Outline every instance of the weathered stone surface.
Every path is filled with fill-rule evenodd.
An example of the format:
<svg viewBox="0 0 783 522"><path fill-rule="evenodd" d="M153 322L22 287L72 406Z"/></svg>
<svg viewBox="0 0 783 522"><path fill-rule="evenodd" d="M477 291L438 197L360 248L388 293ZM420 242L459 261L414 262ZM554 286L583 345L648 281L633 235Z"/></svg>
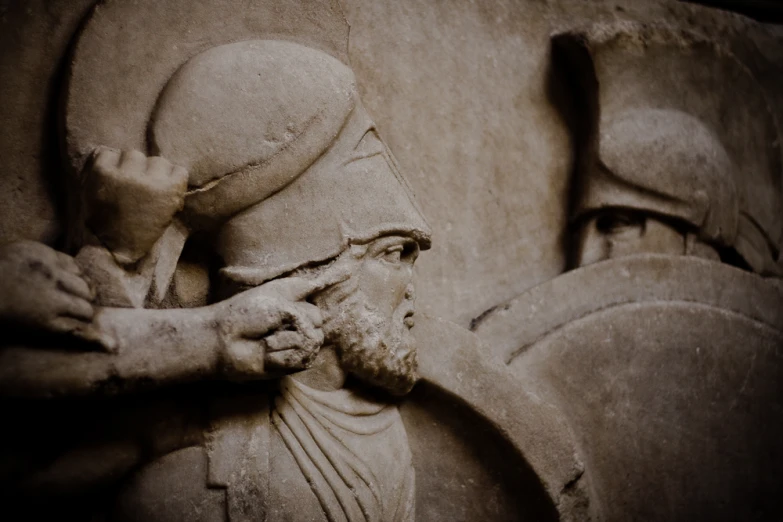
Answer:
<svg viewBox="0 0 783 522"><path fill-rule="evenodd" d="M547 3L517 0L484 5L468 2L437 3L424 0L407 0L390 5L384 2L344 2L343 8L351 27L350 58L365 104L406 172L440 244L417 268L421 309L466 326L487 309L559 274L566 263L561 249L570 162L568 133L549 105L547 90L549 34L592 23L626 20L654 23L673 22L702 34L714 34L748 66L767 90L776 114L783 115L783 97L778 95L783 60L780 29L717 10L666 0L561 1ZM10 185L1 192L17 201L13 219L4 219L4 239L56 240L58 225L45 221L63 214L54 210L57 198L42 195L62 192L62 185L50 185L62 176L54 164L41 164L59 156L56 133L41 144L39 133L45 117L48 133L53 134L55 100L41 92L30 103L6 104L2 110L19 112L20 124L2 135L30 152L8 156L18 162L1 181ZM79 8L68 0L53 2L10 2L3 19L9 28L0 85L15 96L31 97L30 85L58 90L60 77L54 61L63 58L75 27L90 8L86 0ZM243 34L256 23L251 10L239 9L250 22L230 22L237 9L222 8L224 17L208 18L227 34L230 28ZM195 38L185 39L191 52L206 45ZM14 187L39 193L42 197L21 197ZM190 11L187 18L198 18L200 11ZM56 48L49 52L42 42ZM162 55L159 48L149 54ZM46 58L25 58L32 54ZM52 232L40 232L50 225Z"/></svg>
<svg viewBox="0 0 783 522"><path fill-rule="evenodd" d="M501 306L477 327L477 332L530 388L544 399L559 404L578 436L596 517L602 520L776 519L781 515L780 484L772 471L781 465L780 439L783 428L778 387L783 369L778 352L783 344L783 297L780 285L722 264L692 258L649 255L616 259L574 270L542 285Z"/></svg>
<svg viewBox="0 0 783 522"><path fill-rule="evenodd" d="M783 52L782 31L732 14L667 0L336 1L336 0L0 1L0 147L5 161L0 187L0 393L0 494L3 520L436 520L769 520L782 518L780 349L783 345L783 173L781 147Z"/></svg>

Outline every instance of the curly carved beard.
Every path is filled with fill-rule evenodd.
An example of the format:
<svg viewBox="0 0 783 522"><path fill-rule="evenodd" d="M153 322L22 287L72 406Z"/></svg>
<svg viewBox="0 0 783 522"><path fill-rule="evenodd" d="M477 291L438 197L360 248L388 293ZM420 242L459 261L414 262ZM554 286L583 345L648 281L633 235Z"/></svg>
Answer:
<svg viewBox="0 0 783 522"><path fill-rule="evenodd" d="M414 340L405 319L413 313L412 300L407 299L394 311L391 321L379 312L377 308L370 304L366 296L360 289L353 287L338 300L325 303L326 319L324 330L327 342L334 345L340 358L343 369L365 383L379 387L394 395L404 395L410 391L418 379L417 369L418 363Z"/></svg>

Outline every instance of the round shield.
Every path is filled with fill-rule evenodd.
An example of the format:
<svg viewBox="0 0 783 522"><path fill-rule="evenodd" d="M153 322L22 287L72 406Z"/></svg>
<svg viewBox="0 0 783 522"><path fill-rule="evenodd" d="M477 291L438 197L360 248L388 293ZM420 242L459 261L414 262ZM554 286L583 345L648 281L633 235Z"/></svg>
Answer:
<svg viewBox="0 0 783 522"><path fill-rule="evenodd" d="M612 260L569 272L498 308L498 313L487 318L476 331L508 362L515 374L561 408L575 432L584 462L595 515L604 520L725 520L774 520L783 516L782 488L777 474L783 463L783 400L780 383L783 378L783 287L778 283L717 263L686 257L642 256Z"/></svg>

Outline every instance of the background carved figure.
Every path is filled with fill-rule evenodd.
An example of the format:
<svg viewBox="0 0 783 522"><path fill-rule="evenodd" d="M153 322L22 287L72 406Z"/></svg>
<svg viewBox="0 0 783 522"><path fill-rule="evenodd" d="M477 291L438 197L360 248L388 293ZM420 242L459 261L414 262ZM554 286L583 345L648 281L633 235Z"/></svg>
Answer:
<svg viewBox="0 0 783 522"><path fill-rule="evenodd" d="M566 246L573 265L569 271L489 310L473 327L519 377L562 408L576 430L586 470L584 478L594 493L593 513L600 520L768 519L780 516L779 482L769 474L778 465L781 424L777 386L781 369L776 353L783 344L783 298L780 285L781 150L775 118L763 88L745 64L716 41L674 25L624 21L570 29L552 37L554 78L569 78L570 91L559 98L559 105L574 127L575 163Z"/></svg>
<svg viewBox="0 0 783 522"><path fill-rule="evenodd" d="M578 78L582 69L583 104L596 114L584 113L586 126L594 119L577 174L572 218L576 227L573 256L576 267L604 259L643 252L694 256L724 261L764 275L781 275L778 263L781 241L781 156L779 133L765 93L750 71L720 44L693 33L672 28L628 24L620 27L600 26L555 36L553 43L560 53L581 64L574 64L572 74ZM743 92L742 104L736 98L736 92Z"/></svg>
<svg viewBox="0 0 783 522"><path fill-rule="evenodd" d="M97 319L96 326L116 336L115 353L82 356L21 349L16 359L6 359L8 370L24 374L48 357L67 358L71 366L62 378L73 380L79 389L44 390L40 392L88 393L112 378L123 388L128 380L159 384L223 376L229 380L254 380L315 366L279 384L279 394L247 391L257 405L244 421L251 433L246 441L233 430L233 416L215 405L208 426L185 426L186 430L203 431L201 449L179 449L144 467L119 494L118 505L109 508L110 520L220 520L225 512L231 520L256 519L277 511L313 518L322 512L327 519L413 520L413 468L402 423L394 405L342 390L348 375L393 394L406 394L416 382L416 352L408 331L413 325L412 266L420 248L429 248L429 232L387 150L358 100L351 70L326 53L288 42L258 40L218 46L192 58L174 75L162 93L150 127L154 149L180 164L134 152L97 151L89 171L86 229L97 236L77 256L96 288L99 305L113 304L132 278L172 276L155 265L170 261L183 242L166 243L166 227L213 235L227 294L252 289L255 300L241 295L227 300L213 323L218 343L207 350L199 368L175 355L204 340L168 338L157 354L138 345L149 334L165 334L158 321L173 317L147 313L148 322L121 333ZM248 308L271 319L271 334L256 317L250 332ZM181 491L186 477L201 483L190 497ZM226 505L216 503L210 487L227 489ZM200 476L188 475L206 456L209 469ZM127 306L143 304L138 293L127 292ZM259 308L259 289L274 299ZM295 302L326 290L313 304ZM167 326L177 332L188 326L171 320ZM46 376L21 377L24 382L45 381ZM223 400L229 413L240 399ZM360 197L369 193L380 197L380 202ZM105 366L91 376L85 368ZM158 287L169 287L168 281L155 280ZM25 393L23 384L9 393ZM242 475L230 470L239 465Z"/></svg>

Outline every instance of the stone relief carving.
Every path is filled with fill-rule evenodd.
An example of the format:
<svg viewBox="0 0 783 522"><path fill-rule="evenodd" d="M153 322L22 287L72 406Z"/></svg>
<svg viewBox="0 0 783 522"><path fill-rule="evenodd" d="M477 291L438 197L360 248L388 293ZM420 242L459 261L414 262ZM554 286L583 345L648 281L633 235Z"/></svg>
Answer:
<svg viewBox="0 0 783 522"><path fill-rule="evenodd" d="M85 0L83 25L73 36L57 92L59 125L47 130L62 139L63 244L54 248L32 238L0 246L0 318L8 333L0 349L0 406L11 427L0 436L0 494L9 519L140 520L689 520L776 516L780 454L779 348L783 345L781 153L774 104L749 66L716 39L671 23L613 21L548 29L533 6L524 17L493 17L490 26L535 27L541 54L553 93L545 110L560 114L565 129L545 129L550 152L573 149L569 200L541 221L565 226L545 242L563 249L543 258L568 260L559 275L499 304L470 321L470 330L416 311L415 263L452 224L424 219L432 195L411 189L425 176L397 163L367 107L380 105L368 81L366 28L360 25L353 55L344 13L336 1L220 2ZM502 229L497 234L514 244L506 207L476 213ZM465 23L488 17L455 5L449 12ZM519 218L528 217L530 195L519 194ZM493 263L520 264L497 247ZM433 176L446 193L461 183ZM427 2L400 8L423 17ZM508 177L498 173L491 190L503 191ZM500 276L476 300L480 305L499 284ZM348 16L362 21L357 5L347 2ZM396 14L395 7L368 7L369 11ZM715 82L742 93L742 103ZM557 172L541 186L558 187ZM449 141L448 132L428 145Z"/></svg>
<svg viewBox="0 0 783 522"><path fill-rule="evenodd" d="M404 429L395 406L343 389L348 375L396 395L408 393L416 380L416 353L408 331L413 325L412 266L420 248L429 248L429 232L388 152L359 101L350 69L322 51L283 41L259 40L222 45L196 55L183 65L163 89L150 125L151 146L160 156L103 148L96 150L83 173L84 243L74 260L35 243L11 247L6 261L57 274L56 283L32 298L68 302L38 325L57 330L96 328L112 339L102 345L107 352L80 356L19 348L6 350L4 388L10 393L42 395L95 393L112 380L117 387L204 379L259 380L315 366L296 378L282 377L275 401L255 392L255 410L237 427L231 413L217 413L201 447L175 451L145 467L120 494L115 519L218 520L227 512L230 520L258 520L290 503L299 517L323 512L326 519L413 520L414 512L412 463ZM235 296L198 309L145 311L130 308L166 306L164 291L176 292L171 300L180 305L178 289L171 286L172 268L159 265L176 261L185 234L204 230L215 225L215 252L224 262L219 274L229 289L216 291ZM174 502L170 499L192 468L204 465L205 454L210 467L200 495ZM226 487L245 481L230 492L227 507L217 502L208 487ZM18 294L19 313L40 307ZM79 278L78 262L94 290ZM95 317L90 300L105 307ZM319 294L313 305L304 299Z"/></svg>
<svg viewBox="0 0 783 522"><path fill-rule="evenodd" d="M129 81L128 69L146 67L150 58L129 41L120 65L106 61L115 50L96 45L108 24L128 21L127 2L106 2L96 8L74 47L63 107L70 213L67 254L31 241L7 244L1 260L10 274L3 297L3 317L21 332L0 353L0 388L10 410L45 415L52 407L73 420L73 428L41 455L21 451L5 474L10 512L31 520L59 514L105 520L415 520L417 491L409 439L428 436L415 410L407 427L397 406L417 382L441 401L457 401L490 430L503 429L499 439L522 456L511 475L523 476L532 465L531 490L539 497L522 510L552 518L564 484L582 471L561 418L550 406L532 403L522 422L504 409L495 412L491 401L501 392L515 402L533 401L504 370L482 361L477 339L452 327L424 318L414 342L413 265L420 251L429 249L431 233L395 160L360 101L353 72L343 61L348 26L329 2L315 10L327 20L309 31L302 14L310 14L314 4L291 2L292 12L280 14L269 2L265 19L250 31L256 38L222 43L215 31L198 52L186 47L168 57L165 82L151 74ZM483 369L469 386L447 374L449 363ZM550 446L558 454L524 457L530 443ZM433 344L419 371L417 345ZM132 15L147 21L155 16L135 5ZM264 28L277 37L282 26L287 38L264 38ZM128 90L115 99L117 85Z"/></svg>
<svg viewBox="0 0 783 522"><path fill-rule="evenodd" d="M780 276L781 214L782 210L780 134L764 90L745 65L717 42L673 26L628 23L602 24L565 31L552 36L554 68L571 80L571 90L558 105L574 128L576 157L571 194L570 221L566 247L572 271L602 261L642 256L666 256L665 264L675 262L672 256L707 259L761 275L775 288ZM554 313L541 324L514 325L531 343L556 322ZM491 344L507 363L522 352L503 349L503 343L517 341L498 330ZM746 95L741 105L725 91L708 89L716 80L725 80ZM551 302L572 320L581 313L573 302L555 299ZM491 331L487 323L504 310L492 309L473 324L476 331ZM702 300L681 286L668 297L693 301ZM652 289L626 289L635 301ZM732 306L733 300L722 301L720 306ZM718 304L707 293L702 299ZM541 286L550 288L557 278ZM654 286L668 283L656 280Z"/></svg>
<svg viewBox="0 0 783 522"><path fill-rule="evenodd" d="M603 259L644 252L686 255L726 261L764 275L779 275L781 191L780 180L781 160L778 133L766 96L746 66L715 42L695 34L671 28L628 24L619 28L598 26L582 33L577 31L555 36L554 45L574 48L583 45L592 71L585 80L585 87L595 99L585 103L598 109L593 136L576 181L577 196L572 213L576 226L574 265L581 266ZM745 95L741 105L720 90L707 90L716 80L728 83Z"/></svg>
<svg viewBox="0 0 783 522"><path fill-rule="evenodd" d="M573 122L577 146L568 238L571 267L564 274L494 308L474 324L474 330L517 375L561 407L574 424L585 461L586 478L595 493L594 515L601 520L725 519L737 516L760 520L779 512L778 485L767 480L780 438L779 396L768 392L777 386L781 369L776 355L783 344L783 295L781 291L781 137L764 90L745 65L718 43L703 36L669 26L623 22L564 31L552 37L554 66L572 82L572 97L560 105ZM736 448L729 457L722 448Z"/></svg>

